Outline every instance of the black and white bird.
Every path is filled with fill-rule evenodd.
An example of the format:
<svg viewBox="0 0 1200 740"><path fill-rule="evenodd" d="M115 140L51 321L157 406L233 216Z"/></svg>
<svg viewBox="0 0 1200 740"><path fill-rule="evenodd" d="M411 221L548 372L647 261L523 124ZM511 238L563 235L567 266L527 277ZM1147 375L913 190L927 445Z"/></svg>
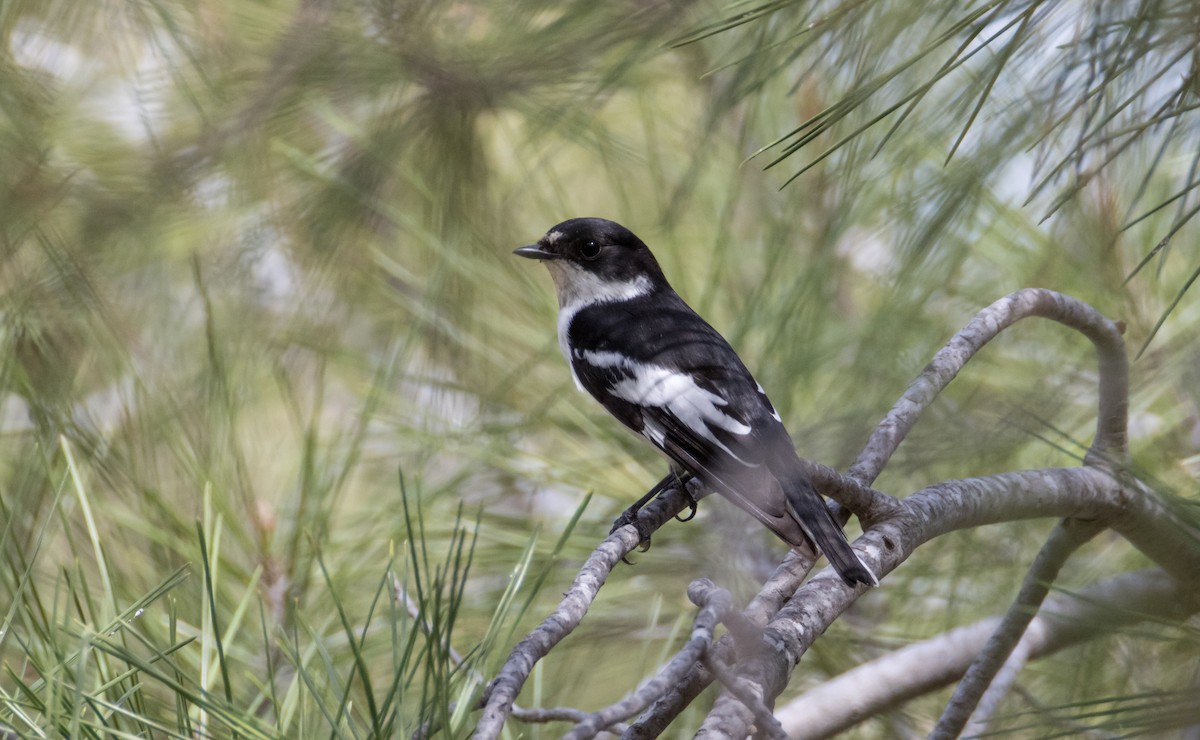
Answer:
<svg viewBox="0 0 1200 740"><path fill-rule="evenodd" d="M555 284L559 304L558 339L577 386L591 394L618 420L662 451L677 470L685 471L741 507L792 547L818 546L848 585L878 583L874 575L855 555L842 530L813 485L785 427L766 394L725 339L685 303L671 287L654 256L639 238L618 223L598 218L576 218L558 224L535 244L514 250L518 256L544 261Z"/></svg>

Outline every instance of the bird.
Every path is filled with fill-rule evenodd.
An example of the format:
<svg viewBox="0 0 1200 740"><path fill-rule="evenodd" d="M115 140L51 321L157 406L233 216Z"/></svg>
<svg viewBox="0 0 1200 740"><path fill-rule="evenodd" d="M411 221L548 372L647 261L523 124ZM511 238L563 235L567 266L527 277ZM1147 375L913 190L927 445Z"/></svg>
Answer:
<svg viewBox="0 0 1200 740"><path fill-rule="evenodd" d="M577 387L594 397L609 413L664 454L676 473L689 475L743 509L793 548L819 547L846 585L878 585L878 579L850 547L844 532L817 490L781 419L763 389L728 342L675 292L647 245L623 225L601 218L575 218L558 223L534 244L514 249L514 255L543 262L551 275L558 301L557 339Z"/></svg>

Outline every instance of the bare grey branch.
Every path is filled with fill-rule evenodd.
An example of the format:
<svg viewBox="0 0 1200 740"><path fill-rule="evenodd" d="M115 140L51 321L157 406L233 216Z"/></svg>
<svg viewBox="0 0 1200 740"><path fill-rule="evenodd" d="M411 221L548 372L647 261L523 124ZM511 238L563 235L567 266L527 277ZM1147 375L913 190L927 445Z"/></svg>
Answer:
<svg viewBox="0 0 1200 740"><path fill-rule="evenodd" d="M911 384L875 430L848 472L847 476L868 486L874 481L924 410L979 350L1002 331L1021 319L1036 316L1053 320L1080 331L1091 340L1097 350L1100 382L1096 439L1089 455L1097 462L1106 459L1123 461L1127 453L1128 365L1120 327L1085 303L1047 289L1024 289L1007 295L981 311L937 353L918 378Z"/></svg>
<svg viewBox="0 0 1200 740"><path fill-rule="evenodd" d="M588 716L563 737L573 740L589 738L620 721L634 716L649 706L671 686L679 683L690 668L707 654L714 641L714 633L723 616L732 608L732 598L728 591L716 587L710 580L701 579L692 583L688 590L688 594L693 603L701 608L695 619L691 635L688 641L655 677L620 701Z"/></svg>
<svg viewBox="0 0 1200 740"><path fill-rule="evenodd" d="M1047 596L1050 588L1070 555L1102 530L1104 526L1095 520L1086 521L1067 519L1057 525L1035 559L1016 598L998 627L964 675L932 733L931 738L951 739L959 736L968 722L985 722L998 700L1006 691L1004 686L994 682ZM986 692L991 698L990 707L979 706ZM983 712L972 719L978 706Z"/></svg>
<svg viewBox="0 0 1200 740"><path fill-rule="evenodd" d="M484 740L497 737L534 665L579 624L616 563L639 545L639 535L633 526L625 526L610 534L591 554L556 609L532 632L520 641L485 692L483 714L472 736L477 740ZM640 510L639 519L649 532L656 530L686 507L687 500L676 487L665 492Z"/></svg>
<svg viewBox="0 0 1200 740"><path fill-rule="evenodd" d="M1000 623L1001 617L991 617L891 652L822 683L775 712L790 736L822 739L843 732L859 722L959 680ZM1189 591L1159 568L1123 574L1091 585L1075 593L1051 594L1022 639L1031 660L1041 658L1095 637L1147 619L1181 621L1200 611L1194 592ZM840 707L840 712L830 712L829 707Z"/></svg>

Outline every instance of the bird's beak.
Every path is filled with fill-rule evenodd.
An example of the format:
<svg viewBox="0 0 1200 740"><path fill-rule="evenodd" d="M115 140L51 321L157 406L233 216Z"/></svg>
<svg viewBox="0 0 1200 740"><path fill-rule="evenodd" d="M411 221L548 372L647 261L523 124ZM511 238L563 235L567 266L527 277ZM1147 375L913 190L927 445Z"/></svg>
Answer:
<svg viewBox="0 0 1200 740"><path fill-rule="evenodd" d="M540 260L556 259L558 255L552 252L546 250L540 246L535 244L521 247L514 250L513 254L526 258Z"/></svg>

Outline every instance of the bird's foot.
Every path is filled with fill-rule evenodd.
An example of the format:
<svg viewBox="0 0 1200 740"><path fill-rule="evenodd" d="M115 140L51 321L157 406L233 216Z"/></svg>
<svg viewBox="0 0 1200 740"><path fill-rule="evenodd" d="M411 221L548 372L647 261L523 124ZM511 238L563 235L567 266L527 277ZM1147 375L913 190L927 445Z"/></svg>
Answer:
<svg viewBox="0 0 1200 740"><path fill-rule="evenodd" d="M696 515L698 511L698 501L696 497L690 489L689 484L693 483L696 479L689 476L680 478L680 490L686 499L689 510L687 516L676 515L675 520L682 522L687 522L692 520Z"/></svg>
<svg viewBox="0 0 1200 740"><path fill-rule="evenodd" d="M610 535L626 525L632 525L639 536L638 552L646 552L651 546L651 532L643 525L638 516L640 506L635 505L627 509L619 516L614 521L609 533ZM629 565L635 564L628 560L626 556L622 556L621 561Z"/></svg>
<svg viewBox="0 0 1200 740"><path fill-rule="evenodd" d="M639 536L639 551L644 552L650 548L651 542L651 531L640 521L638 516L640 509L655 498L677 479L673 471L663 478L635 503L624 511L614 522L609 534L610 535L623 526L633 525ZM631 564L626 558L622 557L622 561Z"/></svg>
<svg viewBox="0 0 1200 740"><path fill-rule="evenodd" d="M681 513L675 516L676 521L687 522L692 520L698 512L698 502L689 496L688 499L688 508L689 510L686 516Z"/></svg>
<svg viewBox="0 0 1200 740"><path fill-rule="evenodd" d="M689 474L672 469L669 473L636 502L622 513L614 522L610 530L609 536L625 525L633 525L639 537L638 551L645 552L650 548L652 531L639 520L640 509L664 491L677 484L688 502L689 513L686 517L676 516L677 521L688 522L696 515L698 507L696 495L690 490L690 485L699 485L698 481ZM622 561L628 564L633 564L623 556Z"/></svg>
<svg viewBox="0 0 1200 740"><path fill-rule="evenodd" d="M623 526L632 525L638 533L640 543L639 547L640 551L648 550L650 546L651 533L648 529L640 520L638 516L641 506L633 506L622 512L614 521L609 533L610 535L614 533Z"/></svg>

